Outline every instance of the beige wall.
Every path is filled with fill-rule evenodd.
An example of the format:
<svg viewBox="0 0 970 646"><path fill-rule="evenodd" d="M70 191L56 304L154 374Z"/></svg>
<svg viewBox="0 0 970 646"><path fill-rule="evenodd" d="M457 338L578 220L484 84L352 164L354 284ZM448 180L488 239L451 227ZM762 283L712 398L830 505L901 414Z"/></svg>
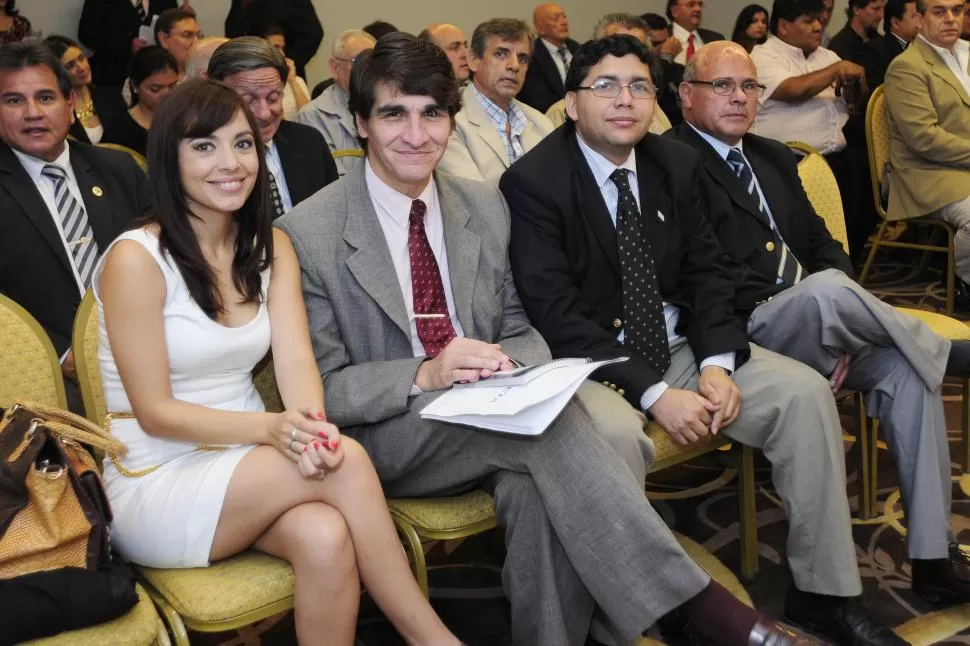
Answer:
<svg viewBox="0 0 970 646"><path fill-rule="evenodd" d="M530 21L532 4L521 0L488 0L476 2L445 2L433 0L373 0L362 2L339 2L335 0L313 0L326 33L324 42L308 70L309 82L315 83L329 76L327 64L333 37L344 29L361 26L379 18L390 22L404 30L416 33L431 22L454 22L469 35L476 24L491 17L500 16L518 17ZM570 20L572 36L581 42L590 37L594 23L606 11L630 11L638 14L649 11L663 14L665 0L613 0L609 4L587 0L561 0ZM31 0L19 3L23 12L43 34L60 33L75 37L83 0ZM739 10L748 3L744 0L706 0L704 25L728 35ZM192 4L198 13L202 28L207 35L222 34L225 15L230 4L229 0L193 0ZM844 22L845 0L837 0L831 27L837 30ZM770 2L759 2L770 9Z"/></svg>

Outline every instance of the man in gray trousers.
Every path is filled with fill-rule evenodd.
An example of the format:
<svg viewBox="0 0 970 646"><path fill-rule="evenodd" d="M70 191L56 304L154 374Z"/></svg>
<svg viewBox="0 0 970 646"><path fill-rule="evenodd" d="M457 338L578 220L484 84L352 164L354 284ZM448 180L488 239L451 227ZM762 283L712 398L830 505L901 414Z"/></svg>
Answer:
<svg viewBox="0 0 970 646"><path fill-rule="evenodd" d="M712 644L785 646L809 642L742 604L707 575L685 554L644 496L641 480L602 434L602 427L618 426L630 434L643 432L623 416L606 416L575 399L540 437L529 438L485 432L419 418L421 409L455 382L479 379L511 365L512 358L526 364L549 360L548 348L522 312L508 265L509 213L497 190L481 183L435 173L461 102L449 58L437 46L401 32L386 36L354 63L349 100L366 153L365 162L277 221L295 245L302 269L304 292L315 355L327 389L327 417L368 449L389 497L448 495L482 485L493 493L499 522L505 529L507 555L502 580L511 603L513 642L530 646L580 646L585 642L596 609L606 618L619 641L631 642L659 618L676 609L686 626ZM603 399L621 405L611 390Z"/></svg>
<svg viewBox="0 0 970 646"><path fill-rule="evenodd" d="M783 144L748 133L764 86L758 85L756 68L743 48L724 42L704 46L688 64L681 90L685 122L676 129L677 138L699 150L705 171L702 179L710 223L741 278L736 301L738 312L748 319L748 335L756 343L810 365L834 382L868 394L868 412L879 419L884 436L895 455L908 530L907 537L914 592L928 601L946 604L970 602L968 564L950 530L951 467L941 390L944 374L966 374L967 342L949 342L922 323L874 297L853 280L853 267L841 244L833 239L804 192L791 151Z"/></svg>

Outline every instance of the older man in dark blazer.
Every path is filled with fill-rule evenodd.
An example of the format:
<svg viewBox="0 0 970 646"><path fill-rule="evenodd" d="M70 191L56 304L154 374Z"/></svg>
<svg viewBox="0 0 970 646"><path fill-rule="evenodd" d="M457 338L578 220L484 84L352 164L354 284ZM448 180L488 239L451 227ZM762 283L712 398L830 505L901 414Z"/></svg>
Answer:
<svg viewBox="0 0 970 646"><path fill-rule="evenodd" d="M91 60L93 82L99 85L120 87L127 77L127 67L132 54L136 49L147 44L139 35L140 26L151 26L153 18L166 10L176 8L178 0L85 0L78 28L78 36L84 45L94 50Z"/></svg>
<svg viewBox="0 0 970 646"><path fill-rule="evenodd" d="M584 44L576 55L567 80L567 112L571 120L526 154L504 174L499 185L509 204L512 220L510 254L515 282L531 321L547 340L554 356L627 357L627 361L600 369L596 375L623 387L628 405L651 415L670 435L685 445L721 431L741 443L761 448L772 465L772 478L789 519L788 558L794 582L787 604L813 617L826 618L830 608L852 608L851 617L825 635L839 643L902 644L891 631L878 627L854 601L862 592L850 528L840 424L828 383L807 366L749 343L734 310L734 277L725 266L722 251L703 216L706 207L699 185L702 174L699 155L685 144L646 133L654 105L649 51L633 37L616 36Z"/></svg>
<svg viewBox="0 0 970 646"><path fill-rule="evenodd" d="M917 594L937 601L965 603L970 599L970 586L962 573L964 566L950 528L951 474L947 435L940 389L945 370L966 372L966 342L955 347L917 320L878 300L852 280L852 267L842 245L833 239L804 193L791 152L779 142L748 134L763 86L757 83L756 69L744 49L732 43L719 43L703 48L688 66L681 90L685 121L677 130L677 138L700 152L704 171L701 176L711 225L741 276L736 308L746 318L749 337L759 344L810 365L839 384L867 393L870 414L878 418L897 459L904 508L909 518L907 538L913 573L912 587ZM712 78L732 84L733 92L724 93L709 85Z"/></svg>
<svg viewBox="0 0 970 646"><path fill-rule="evenodd" d="M533 19L537 35L532 48L532 54L523 85L516 99L543 113L564 97L564 80L574 51L579 48L579 43L569 38L569 24L564 10L559 5L546 3L537 6L534 11Z"/></svg>
<svg viewBox="0 0 970 646"><path fill-rule="evenodd" d="M548 348L522 312L508 263L509 214L498 190L483 183L435 172L461 100L448 56L434 44L400 32L380 38L373 51L355 62L349 102L367 151L365 162L285 216L279 224L292 240L302 268L304 294L315 355L327 389L327 417L368 449L388 496L434 496L482 486L493 492L498 520L505 529L507 556L503 579L511 604L513 642L538 646L584 644L597 606L614 628L619 641L629 644L660 616L677 607L689 623L716 644L793 644L798 639L738 602L687 558L643 495L642 484L598 430L632 417L611 413L623 400L606 389L607 415L586 408L581 398L567 404L558 419L537 438L486 432L421 418L421 410L458 380L478 379L510 366L511 357L530 363L548 360ZM636 424L627 432L643 435Z"/></svg>
<svg viewBox="0 0 970 646"><path fill-rule="evenodd" d="M59 60L42 44L14 44L0 49L0 94L5 98L0 111L0 262L0 292L19 303L37 319L49 335L69 377L73 377L73 356L70 350L74 315L100 255L133 218L146 213L149 201L147 178L128 155L65 140L73 117L74 101L70 79Z"/></svg>

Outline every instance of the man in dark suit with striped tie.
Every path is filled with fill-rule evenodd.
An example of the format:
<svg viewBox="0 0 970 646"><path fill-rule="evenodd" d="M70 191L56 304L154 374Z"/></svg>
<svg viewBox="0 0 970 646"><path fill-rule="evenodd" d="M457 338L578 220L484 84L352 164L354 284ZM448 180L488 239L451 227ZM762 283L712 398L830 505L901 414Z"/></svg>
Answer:
<svg viewBox="0 0 970 646"><path fill-rule="evenodd" d="M128 155L65 140L73 117L74 102L71 81L57 57L41 44L14 44L0 49L0 292L20 304L38 320L50 336L68 377L73 377L73 358L70 348L74 316L81 298L89 286L98 256L134 218L147 212L149 200L148 183L144 173ZM74 389L68 379L69 400Z"/></svg>
<svg viewBox="0 0 970 646"><path fill-rule="evenodd" d="M687 66L681 87L684 121L674 135L700 152L704 171L701 181L711 225L739 278L735 309L747 323L748 338L760 345L805 363L829 377L833 390L843 386L868 394L868 414L879 419L889 446L894 449L904 508L909 519L907 539L915 594L940 603L970 602L970 580L950 527L951 466L941 393L943 374L967 374L968 342L950 342L931 331L926 325L875 298L854 281L852 266L841 244L833 239L803 190L792 153L784 144L748 133L765 86L758 84L756 68L743 48L733 43L716 43L703 47ZM813 603L787 609L793 622L820 623L830 637L841 634L837 613Z"/></svg>

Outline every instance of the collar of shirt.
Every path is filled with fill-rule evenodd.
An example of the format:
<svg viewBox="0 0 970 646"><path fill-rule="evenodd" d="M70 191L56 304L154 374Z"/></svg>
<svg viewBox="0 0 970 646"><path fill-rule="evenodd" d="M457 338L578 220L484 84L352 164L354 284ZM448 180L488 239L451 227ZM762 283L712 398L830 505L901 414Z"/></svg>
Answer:
<svg viewBox="0 0 970 646"><path fill-rule="evenodd" d="M474 93L484 108L486 113L503 138L505 137L505 126L508 121L511 125L511 132L513 137L522 137L527 121L524 113L514 98L510 102L509 107L506 111L482 93L474 82L467 87L469 91Z"/></svg>
<svg viewBox="0 0 970 646"><path fill-rule="evenodd" d="M65 144L64 151L52 162L48 162L38 158L26 154L13 148L11 148L25 170L35 184L42 181L50 183L50 179L43 176L42 171L45 166L51 163L60 167L65 170L69 182L76 185L76 180L70 160L70 153L69 144L65 139Z"/></svg>
<svg viewBox="0 0 970 646"><path fill-rule="evenodd" d="M619 190L610 178L611 174L618 168L623 168L630 171L630 185L639 209L640 204L635 153L632 149L629 156L620 166L614 164L604 156L591 148L577 132L577 141L594 177L597 187L600 191L615 225L616 221L616 213L619 196Z"/></svg>
<svg viewBox="0 0 970 646"><path fill-rule="evenodd" d="M558 47L547 40L540 37L538 40L542 42L546 47L553 58L560 63L562 62L559 56L559 47ZM566 55L567 61L572 59L572 55L567 46L566 48ZM565 41L562 45L565 46Z"/></svg>
<svg viewBox="0 0 970 646"><path fill-rule="evenodd" d="M895 33L894 32L890 32L892 35L898 42L902 47L905 50L908 46L908 42Z"/></svg>
<svg viewBox="0 0 970 646"><path fill-rule="evenodd" d="M743 152L743 144L740 140L736 146L731 146L701 130L689 122L686 122L691 128L709 144L714 148L715 151L726 163L728 154L732 148L737 148L748 162Z"/></svg>
<svg viewBox="0 0 970 646"><path fill-rule="evenodd" d="M781 39L773 35L769 35L766 41L762 46L768 47L790 58L794 58L799 60L812 61L819 56L823 47L819 47L807 56L801 48L790 45Z"/></svg>
<svg viewBox="0 0 970 646"><path fill-rule="evenodd" d="M334 83L324 91L314 102L322 111L332 114L340 114L348 110L349 100L349 94Z"/></svg>
<svg viewBox="0 0 970 646"><path fill-rule="evenodd" d="M947 56L956 57L958 61L963 57L970 55L970 43L959 38L954 45L953 51L948 50L931 42L921 34L918 34L918 37L935 50L945 62Z"/></svg>
<svg viewBox="0 0 970 646"><path fill-rule="evenodd" d="M409 226L409 217L413 199L420 199L426 204L428 215L439 212L437 204L437 192L434 177L430 178L427 185L417 198L412 198L399 192L380 179L374 171L368 160L365 157L365 180L372 200L376 208L384 213L399 226L407 230Z"/></svg>
<svg viewBox="0 0 970 646"><path fill-rule="evenodd" d="M695 47L699 48L698 41L700 37L696 31L689 31L677 23L673 21L671 35L681 41L686 45L689 37L693 34L695 38Z"/></svg>

